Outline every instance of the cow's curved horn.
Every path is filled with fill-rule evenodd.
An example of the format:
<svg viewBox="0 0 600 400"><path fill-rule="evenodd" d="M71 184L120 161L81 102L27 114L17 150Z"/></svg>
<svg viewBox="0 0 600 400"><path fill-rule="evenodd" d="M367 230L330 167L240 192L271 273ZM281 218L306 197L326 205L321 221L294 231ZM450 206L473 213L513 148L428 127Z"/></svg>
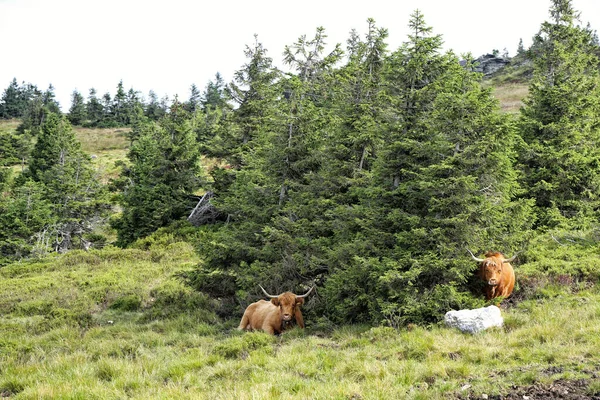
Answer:
<svg viewBox="0 0 600 400"><path fill-rule="evenodd" d="M503 263L509 263L515 260L517 257L519 253L519 252L515 253L511 258L504 260L503 259Z"/></svg>
<svg viewBox="0 0 600 400"><path fill-rule="evenodd" d="M276 296L269 294L260 284L259 286L262 290L265 295L270 298L277 298L280 296Z"/></svg>
<svg viewBox="0 0 600 400"><path fill-rule="evenodd" d="M301 295L296 295L297 298L303 298L307 296L311 293L314 288L314 286L310 288L305 294Z"/></svg>
<svg viewBox="0 0 600 400"><path fill-rule="evenodd" d="M485 260L483 259L482 259L475 257L473 253L467 248L466 249L470 254L475 261L479 262L483 262Z"/></svg>

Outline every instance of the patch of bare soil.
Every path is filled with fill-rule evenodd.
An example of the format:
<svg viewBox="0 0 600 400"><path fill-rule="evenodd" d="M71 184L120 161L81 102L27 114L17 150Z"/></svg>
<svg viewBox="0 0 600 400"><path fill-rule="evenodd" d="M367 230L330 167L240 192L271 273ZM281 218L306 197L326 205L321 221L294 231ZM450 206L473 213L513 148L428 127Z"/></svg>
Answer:
<svg viewBox="0 0 600 400"><path fill-rule="evenodd" d="M550 399L581 400L600 400L600 393L592 394L588 393L588 382L584 380L566 381L568 380L559 380L548 385L537 384L522 388L516 388L514 392L502 397L498 397L498 400L527 400Z"/></svg>
<svg viewBox="0 0 600 400"><path fill-rule="evenodd" d="M502 400L551 400L555 399L570 400L600 400L600 393L590 394L588 390L589 381L581 379L582 380L558 380L550 384L536 384L525 387L520 387L514 386L513 391L505 395L480 395L476 396L472 394L466 396L464 399L474 400L475 399Z"/></svg>

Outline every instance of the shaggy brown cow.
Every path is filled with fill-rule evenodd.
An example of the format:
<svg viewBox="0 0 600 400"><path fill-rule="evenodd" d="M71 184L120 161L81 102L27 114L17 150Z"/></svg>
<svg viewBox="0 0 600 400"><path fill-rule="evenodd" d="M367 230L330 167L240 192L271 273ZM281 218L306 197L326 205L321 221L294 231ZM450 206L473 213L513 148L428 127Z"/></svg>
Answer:
<svg viewBox="0 0 600 400"><path fill-rule="evenodd" d="M300 309L300 305L304 303L305 297L309 295L314 288L313 286L308 292L303 295L296 295L291 292L286 292L277 296L271 295L261 286L259 285L266 296L270 298L270 301L260 300L249 305L246 309L244 313L238 329L243 330L257 330L261 329L270 334L279 334L295 319L299 327L304 328L304 322Z"/></svg>
<svg viewBox="0 0 600 400"><path fill-rule="evenodd" d="M484 259L476 258L471 251L467 249L474 260L480 263L479 275L487 284L485 289L486 299L489 300L500 296L507 297L512 293L515 283L515 276L513 268L510 263L516 259L517 254L507 260L502 253L496 252L487 252Z"/></svg>

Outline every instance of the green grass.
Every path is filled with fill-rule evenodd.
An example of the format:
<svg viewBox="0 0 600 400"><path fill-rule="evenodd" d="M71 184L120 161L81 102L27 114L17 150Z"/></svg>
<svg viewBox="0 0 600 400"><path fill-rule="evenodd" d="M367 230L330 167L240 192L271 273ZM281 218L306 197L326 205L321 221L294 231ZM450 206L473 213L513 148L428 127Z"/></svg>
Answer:
<svg viewBox="0 0 600 400"><path fill-rule="evenodd" d="M18 119L7 119L9 120L4 119L0 119L0 132L16 132L18 126L20 125L21 121Z"/></svg>
<svg viewBox="0 0 600 400"><path fill-rule="evenodd" d="M93 157L93 162L100 174L102 182L106 183L112 179L117 178L121 170L114 165L118 161L126 161L129 143L126 134L131 128L90 128L74 127L76 135L81 144L84 151Z"/></svg>
<svg viewBox="0 0 600 400"><path fill-rule="evenodd" d="M114 150L127 150L129 143L126 134L132 129L128 128L91 128L75 127L74 129L77 137L81 144L83 150L90 154L105 153Z"/></svg>
<svg viewBox="0 0 600 400"><path fill-rule="evenodd" d="M93 399L309 399L437 399L462 396L501 395L511 392L513 386L543 385L558 380L588 379L587 394L597 393L599 388L592 378L598 372L600 340L600 294L593 285L579 291L560 291L556 296L533 296L503 310L506 326L475 335L467 335L441 325L397 330L388 327L346 326L324 333L307 321L307 330L292 330L277 338L259 332L243 333L233 329L239 320L221 321L212 313L210 300L185 286L176 276L200 262L191 245L164 234L159 241L141 241L137 248L126 250L109 248L87 252L78 251L33 262L13 264L0 270L0 393L16 399L72 398Z"/></svg>
<svg viewBox="0 0 600 400"><path fill-rule="evenodd" d="M492 93L495 98L497 98L500 103L501 111L507 113L514 114L518 113L523 104L522 100L528 95L528 85L524 83L505 83L493 87Z"/></svg>

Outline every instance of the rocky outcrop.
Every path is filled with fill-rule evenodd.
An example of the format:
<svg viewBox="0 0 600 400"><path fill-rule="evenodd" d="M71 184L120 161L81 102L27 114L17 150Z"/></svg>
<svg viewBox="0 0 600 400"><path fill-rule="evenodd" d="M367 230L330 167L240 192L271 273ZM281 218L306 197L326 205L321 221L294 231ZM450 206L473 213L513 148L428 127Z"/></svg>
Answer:
<svg viewBox="0 0 600 400"><path fill-rule="evenodd" d="M491 76L503 68L512 61L508 58L499 57L492 54L486 54L481 56L474 60L474 71L478 72L483 73L485 77Z"/></svg>

